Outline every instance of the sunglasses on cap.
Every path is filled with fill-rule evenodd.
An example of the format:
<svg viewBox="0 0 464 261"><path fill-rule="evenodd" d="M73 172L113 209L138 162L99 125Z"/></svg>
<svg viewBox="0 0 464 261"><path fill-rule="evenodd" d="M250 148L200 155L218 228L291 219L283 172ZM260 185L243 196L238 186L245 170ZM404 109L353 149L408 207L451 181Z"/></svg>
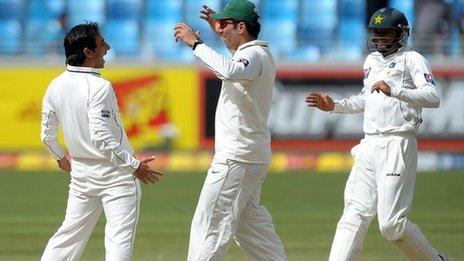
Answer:
<svg viewBox="0 0 464 261"><path fill-rule="evenodd" d="M228 24L237 24L238 22L233 20L227 19L223 19L225 20L220 20L219 21L218 20L219 24L220 29L224 29L223 28L227 27Z"/></svg>

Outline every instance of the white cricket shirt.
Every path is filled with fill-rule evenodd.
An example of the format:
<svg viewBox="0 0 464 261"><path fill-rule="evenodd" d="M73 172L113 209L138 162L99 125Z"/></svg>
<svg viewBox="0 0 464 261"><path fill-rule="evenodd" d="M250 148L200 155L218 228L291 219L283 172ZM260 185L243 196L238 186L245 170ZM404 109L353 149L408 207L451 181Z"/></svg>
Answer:
<svg viewBox="0 0 464 261"><path fill-rule="evenodd" d="M110 82L102 78L98 69L83 67L68 66L66 70L51 82L43 99L42 116L41 137L50 154L56 159L60 159L65 155L57 139L58 124L61 124L66 145L73 160L81 162L100 162L117 167L125 172L132 173L137 169L140 163L133 155L133 150L129 143L121 121L115 94Z"/></svg>
<svg viewBox="0 0 464 261"><path fill-rule="evenodd" d="M262 164L270 163L271 152L270 143L271 136L267 123L270 111L276 74L274 60L265 41L254 40L239 46L232 58L227 58L219 54L205 44L197 45L194 51L194 55L203 61L222 81L222 85L215 116L215 159L230 159L242 162Z"/></svg>
<svg viewBox="0 0 464 261"><path fill-rule="evenodd" d="M364 71L364 86L361 92L357 95L339 101L335 101L335 108L333 112L338 113L355 113L364 112L364 117L363 130L367 134L416 133L421 122L422 122L421 113L422 108L438 108L440 101L440 95L435 85L433 76L430 68L425 58L417 52L404 47L395 53L388 56L384 57L378 52L371 53L366 59L363 67ZM386 96L384 93L370 92L373 84L383 79L391 88L391 97Z"/></svg>

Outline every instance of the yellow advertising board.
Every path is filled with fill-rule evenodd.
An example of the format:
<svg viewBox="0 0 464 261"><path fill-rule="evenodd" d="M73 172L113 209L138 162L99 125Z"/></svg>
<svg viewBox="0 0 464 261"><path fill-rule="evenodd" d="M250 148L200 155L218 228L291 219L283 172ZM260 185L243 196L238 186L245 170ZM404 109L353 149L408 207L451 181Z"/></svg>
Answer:
<svg viewBox="0 0 464 261"><path fill-rule="evenodd" d="M110 67L103 69L102 76L112 82L117 96L124 124L130 140L136 150L163 148L186 149L194 149L198 148L199 127L198 116L199 86L198 72L194 68L184 67L161 68L155 67L139 67L115 68ZM4 151L29 150L43 149L40 139L40 123L42 98L50 81L62 72L65 68L0 68L0 150Z"/></svg>

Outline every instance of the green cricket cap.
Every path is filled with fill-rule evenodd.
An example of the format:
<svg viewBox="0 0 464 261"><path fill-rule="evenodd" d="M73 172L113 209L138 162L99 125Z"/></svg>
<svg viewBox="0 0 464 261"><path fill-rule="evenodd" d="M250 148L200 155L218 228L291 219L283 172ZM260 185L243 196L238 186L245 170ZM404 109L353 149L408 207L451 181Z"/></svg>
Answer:
<svg viewBox="0 0 464 261"><path fill-rule="evenodd" d="M218 20L231 19L231 20L247 22L256 22L259 17L255 9L255 5L251 2L247 0L232 0L225 6L222 12L212 14L212 18Z"/></svg>

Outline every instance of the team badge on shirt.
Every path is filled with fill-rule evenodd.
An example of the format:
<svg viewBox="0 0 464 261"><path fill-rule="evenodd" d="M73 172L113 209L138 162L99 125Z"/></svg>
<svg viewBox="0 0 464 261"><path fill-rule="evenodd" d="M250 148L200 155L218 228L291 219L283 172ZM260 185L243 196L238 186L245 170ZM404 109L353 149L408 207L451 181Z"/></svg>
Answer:
<svg viewBox="0 0 464 261"><path fill-rule="evenodd" d="M239 60L238 58L238 61L243 63L245 66L245 67L248 66L249 62L248 60L244 58L240 58Z"/></svg>
<svg viewBox="0 0 464 261"><path fill-rule="evenodd" d="M371 68L370 67L366 69L364 69L364 79L367 79L369 75Z"/></svg>
<svg viewBox="0 0 464 261"><path fill-rule="evenodd" d="M110 111L108 110L103 110L105 109L101 110L101 117L108 118L110 118Z"/></svg>
<svg viewBox="0 0 464 261"><path fill-rule="evenodd" d="M424 73L425 80L429 83L435 85L434 78L433 80L433 76L432 74Z"/></svg>

